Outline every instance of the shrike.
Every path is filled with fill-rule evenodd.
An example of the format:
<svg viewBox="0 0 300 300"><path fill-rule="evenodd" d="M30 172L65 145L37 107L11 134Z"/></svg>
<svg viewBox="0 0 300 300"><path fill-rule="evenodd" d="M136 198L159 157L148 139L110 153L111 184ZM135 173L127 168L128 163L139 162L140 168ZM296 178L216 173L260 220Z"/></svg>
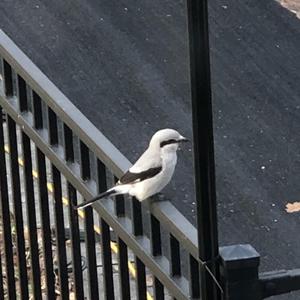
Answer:
<svg viewBox="0 0 300 300"><path fill-rule="evenodd" d="M141 201L161 191L170 181L174 172L177 161L177 151L179 143L189 141L173 129L163 129L156 132L151 139L147 149L136 162L119 180L114 187L111 188L88 201L82 203L74 207L77 209L85 208L101 198L108 196L112 196L120 194L128 194L135 197L140 201Z"/></svg>

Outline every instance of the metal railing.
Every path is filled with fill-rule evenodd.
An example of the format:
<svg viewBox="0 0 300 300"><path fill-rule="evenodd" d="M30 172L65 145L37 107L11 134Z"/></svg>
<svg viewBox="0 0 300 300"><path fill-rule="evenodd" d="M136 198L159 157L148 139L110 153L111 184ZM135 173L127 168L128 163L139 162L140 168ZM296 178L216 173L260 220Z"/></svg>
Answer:
<svg viewBox="0 0 300 300"><path fill-rule="evenodd" d="M129 299L151 299L259 300L275 295L300 289L300 270L281 271L259 274L259 254L249 245L237 245L219 248L218 244L213 149L208 42L207 13L206 1L190 1L188 5L189 19L194 139L196 158L196 188L198 200L198 230L167 200L148 202L144 205L134 199L118 196L114 199L103 199L83 212L74 210L71 205L102 192L127 170L131 164L78 110L0 29L0 113L5 113L5 123L0 122L0 195L1 199L0 230L0 263L2 267L0 274L0 299L43 299L54 299L58 296L62 299L103 299ZM219 292L211 274L220 282L224 293ZM136 281L135 290L132 285L132 278ZM196 122L200 115L202 124ZM200 150L198 140L203 142Z"/></svg>
<svg viewBox="0 0 300 300"><path fill-rule="evenodd" d="M73 105L20 50L4 33L0 30L0 49L2 85L0 92L0 101L1 111L7 114L7 125L0 128L1 193L2 225L4 240L4 254L1 258L6 263L0 278L0 300L6 292L9 299L16 299L16 289L23 299L28 299L29 288L35 299L41 299L42 294L46 293L48 299L54 299L57 288L62 299L69 299L70 293L68 281L72 278L74 287L75 299L82 299L88 294L90 299L99 299L99 288L100 282L97 266L98 259L96 250L95 227L100 219L101 244L103 275L101 282L106 299L114 299L117 284L121 299L133 299L129 272L133 273L136 281L136 299L161 299L169 295L177 299L200 298L197 231L169 201L160 201L148 202L149 214L143 214L141 204L136 200L117 196L116 200L106 199L93 205L97 215L89 208L85 210L83 222L86 249L82 250L78 214L70 206L64 206L65 202L77 203L77 198L88 199L97 193L106 189L108 180L121 175L130 167L130 163ZM113 276L110 228L116 236L115 246L117 255L119 284ZM69 226L70 231L71 253L69 253L65 243L67 238L65 228ZM82 275L82 252L86 254L87 276ZM28 242L30 261L30 275L26 270L27 261L25 247ZM153 285L147 286L148 273L153 275ZM12 247L13 231L16 231L17 243ZM42 231L42 247L39 246L38 230ZM128 250L134 257L134 263L129 264ZM182 254L190 268L182 267ZM149 233L144 231L144 222L149 222ZM5 160L5 148L9 154L9 160ZM42 262L37 259L41 251ZM72 261L71 269L67 261ZM88 288L83 284L86 280L88 284ZM55 238L55 251L52 249ZM5 276L6 284L2 285ZM53 204L53 216L51 210Z"/></svg>

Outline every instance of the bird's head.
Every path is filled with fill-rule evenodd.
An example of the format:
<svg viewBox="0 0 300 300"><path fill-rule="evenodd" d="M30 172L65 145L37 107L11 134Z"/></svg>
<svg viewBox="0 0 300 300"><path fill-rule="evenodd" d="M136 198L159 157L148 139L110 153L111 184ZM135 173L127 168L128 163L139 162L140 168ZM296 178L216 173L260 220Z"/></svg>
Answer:
<svg viewBox="0 0 300 300"><path fill-rule="evenodd" d="M152 137L150 141L149 147L159 149L165 152L165 151L169 152L176 151L178 148L179 144L183 142L187 142L188 140L177 131L173 129L162 129L158 131L152 136Z"/></svg>

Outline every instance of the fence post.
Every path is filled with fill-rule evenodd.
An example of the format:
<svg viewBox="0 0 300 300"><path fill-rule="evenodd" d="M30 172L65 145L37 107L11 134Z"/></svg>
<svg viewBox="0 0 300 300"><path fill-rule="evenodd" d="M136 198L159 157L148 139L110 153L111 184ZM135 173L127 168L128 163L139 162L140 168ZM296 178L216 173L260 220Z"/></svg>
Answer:
<svg viewBox="0 0 300 300"><path fill-rule="evenodd" d="M220 249L220 275L224 290L224 300L258 300L262 299L259 278L258 273L260 258L259 254L250 244L245 244L241 245L237 245L222 247Z"/></svg>

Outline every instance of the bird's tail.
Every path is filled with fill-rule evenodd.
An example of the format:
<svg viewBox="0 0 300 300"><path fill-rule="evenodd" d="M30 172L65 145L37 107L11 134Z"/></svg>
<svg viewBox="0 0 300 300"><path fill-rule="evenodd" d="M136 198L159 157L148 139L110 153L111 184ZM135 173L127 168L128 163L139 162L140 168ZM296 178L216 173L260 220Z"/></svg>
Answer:
<svg viewBox="0 0 300 300"><path fill-rule="evenodd" d="M92 204L96 201L103 198L107 196L119 194L118 193L115 188L112 188L108 190L87 201L84 202L76 206L74 206L74 209L81 209L91 205Z"/></svg>

